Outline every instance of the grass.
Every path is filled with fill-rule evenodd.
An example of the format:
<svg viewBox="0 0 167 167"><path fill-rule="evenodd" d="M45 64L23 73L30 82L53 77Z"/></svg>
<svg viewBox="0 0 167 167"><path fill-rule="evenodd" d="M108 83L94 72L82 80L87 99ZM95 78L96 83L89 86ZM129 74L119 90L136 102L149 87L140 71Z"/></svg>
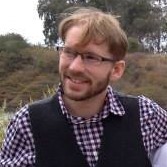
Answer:
<svg viewBox="0 0 167 167"><path fill-rule="evenodd" d="M13 114L14 113L8 113L7 110L7 103L5 99L3 103L1 107L0 105L0 146L1 146L3 141L6 129ZM50 86L48 84L46 90L43 91L43 97L45 98L53 94L54 94L55 90L55 88L48 87ZM22 101L20 101L18 105L18 108L20 108L24 105ZM29 103L32 103L34 101L30 96L29 101Z"/></svg>
<svg viewBox="0 0 167 167"><path fill-rule="evenodd" d="M7 125L8 125L10 118L11 114L6 113L5 110L6 112L6 108L7 104L6 106L6 100L4 100L4 102L2 106L0 108L0 145L1 145L4 138L5 133Z"/></svg>
<svg viewBox="0 0 167 167"><path fill-rule="evenodd" d="M7 125L8 125L9 121L9 116L6 114L2 114L1 112L0 117L0 145L1 145L4 138L5 133Z"/></svg>

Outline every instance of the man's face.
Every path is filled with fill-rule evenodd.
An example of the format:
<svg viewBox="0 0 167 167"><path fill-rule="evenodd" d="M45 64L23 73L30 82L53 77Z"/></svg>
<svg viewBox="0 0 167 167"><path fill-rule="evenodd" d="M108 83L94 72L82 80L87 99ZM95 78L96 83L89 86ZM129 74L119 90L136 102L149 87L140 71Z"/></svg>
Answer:
<svg viewBox="0 0 167 167"><path fill-rule="evenodd" d="M59 71L60 75L60 79L64 93L64 97L73 100L77 101L88 100L88 99L96 97L97 95L104 94L110 81L110 78L112 74L113 67L113 63L105 61L100 64L96 65L91 64L87 64L84 62L79 54L72 60L69 60L66 56L64 52L61 52L60 54ZM82 47L77 46L80 36L82 32L82 27L80 26L76 26L69 29L66 35L65 43L65 47L66 47L74 51L81 53L92 53L96 55L100 55L106 58L111 58L110 54L105 44L105 43L100 44L96 44L92 41L87 44L86 46Z"/></svg>

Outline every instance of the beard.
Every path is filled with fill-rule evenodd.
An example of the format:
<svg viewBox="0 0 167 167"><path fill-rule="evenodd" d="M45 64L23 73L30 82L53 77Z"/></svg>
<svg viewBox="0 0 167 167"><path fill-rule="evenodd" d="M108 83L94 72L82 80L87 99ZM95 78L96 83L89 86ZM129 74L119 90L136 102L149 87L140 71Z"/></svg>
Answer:
<svg viewBox="0 0 167 167"><path fill-rule="evenodd" d="M108 85L110 81L109 73L105 78L103 76L101 80L94 81L96 80L91 80L90 78L85 75L80 73L81 74L74 74L68 73L61 77L60 76L61 87L62 85L63 95L64 97L74 101L85 101L90 100L95 97L101 94L105 91L106 91ZM70 91L70 90L65 80L73 77L76 78L86 81L86 88L83 90L76 92L78 91Z"/></svg>

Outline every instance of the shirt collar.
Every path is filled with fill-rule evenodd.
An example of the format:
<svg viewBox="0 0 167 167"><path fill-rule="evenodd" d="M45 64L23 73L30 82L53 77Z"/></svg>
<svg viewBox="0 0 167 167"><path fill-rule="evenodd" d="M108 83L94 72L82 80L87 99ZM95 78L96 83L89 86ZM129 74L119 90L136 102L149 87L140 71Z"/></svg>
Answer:
<svg viewBox="0 0 167 167"><path fill-rule="evenodd" d="M107 117L108 117L109 113L111 113L115 115L122 116L125 114L125 111L121 103L116 94L114 94L114 91L113 91L111 86L108 86L106 100L105 104L103 108L102 112L99 113L89 119L88 120L81 117L76 117L71 115L66 108L63 101L62 97L62 93L63 93L61 85L60 84L57 90L58 96L58 97L60 105L63 115L65 115L68 121L73 123L76 124L88 122L96 122Z"/></svg>
<svg viewBox="0 0 167 167"><path fill-rule="evenodd" d="M125 112L124 108L122 104L118 98L118 97L114 92L111 86L108 86L108 90L107 94L108 98L108 103L110 110L111 113L115 115L123 116L125 113Z"/></svg>

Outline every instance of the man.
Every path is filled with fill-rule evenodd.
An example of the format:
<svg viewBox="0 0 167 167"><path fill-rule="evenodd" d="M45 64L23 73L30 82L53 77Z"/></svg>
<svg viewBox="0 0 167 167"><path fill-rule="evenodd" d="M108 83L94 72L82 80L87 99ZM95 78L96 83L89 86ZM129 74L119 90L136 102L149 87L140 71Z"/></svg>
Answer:
<svg viewBox="0 0 167 167"><path fill-rule="evenodd" d="M59 61L60 84L56 93L53 97L35 103L24 107L18 112L11 122L8 128L5 140L1 149L0 160L1 167L30 167L34 166L39 167L109 167L150 167L150 155L152 151L157 149L163 145L167 140L167 113L154 102L147 98L142 96L136 97L122 95L112 90L111 84L121 78L124 72L125 66L124 58L127 50L127 38L124 32L121 28L116 18L110 14L106 14L94 8L88 9L79 9L72 14L62 20L59 26L59 34L64 43L59 49L60 63Z"/></svg>

